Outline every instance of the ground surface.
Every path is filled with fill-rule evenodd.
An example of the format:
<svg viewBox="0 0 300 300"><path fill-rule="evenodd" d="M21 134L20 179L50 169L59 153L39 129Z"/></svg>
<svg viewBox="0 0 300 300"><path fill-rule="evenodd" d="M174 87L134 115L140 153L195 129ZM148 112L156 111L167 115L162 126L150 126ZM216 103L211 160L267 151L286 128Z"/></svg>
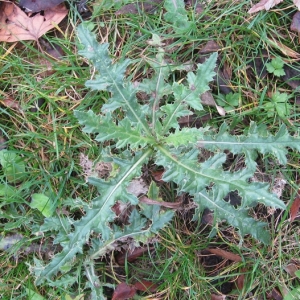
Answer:
<svg viewBox="0 0 300 300"><path fill-rule="evenodd" d="M161 37L168 61L172 65L184 64L187 69L174 75L178 81L197 64L202 62L214 51L218 56L215 80L210 84L211 92L201 97L205 109L201 113L179 120L180 128L209 126L215 131L226 121L232 135L242 133L253 121L275 134L282 123L286 125L291 135L299 135L299 108L300 58L299 33L291 30L297 26L297 8L289 1L284 1L270 10L249 14L252 1L209 1L205 3L189 1L185 4L185 14L190 22L188 30L183 30L184 23L166 21L164 3L158 0L150 3L122 2L111 3L94 0L78 5L69 2L56 13L66 11L67 16L50 30L33 36L33 40L13 41L6 38L0 45L0 149L10 150L14 164L13 171L7 171L2 160L0 172L0 225L2 236L0 243L0 299L72 299L89 299L90 290L86 283L86 270L78 258L77 269L71 272L76 281L68 286L58 282L36 286L34 274L29 273L34 257L45 263L61 248L52 242L56 237L54 232L41 233L40 228L47 216L40 203L54 203L56 213L75 220L84 215L82 203L89 203L97 194L97 190L85 181L92 171L102 175L111 172L109 165L92 163L99 161L99 149L106 146L93 140L93 135L85 134L74 115L74 110L92 110L98 113L109 96L107 92L91 91L84 83L96 74L93 66L78 53L79 45L75 28L84 21L89 21L100 43L109 43L109 51L115 62L130 58L134 62L125 74L133 83L152 76L153 71L146 62L154 55L149 43L153 33ZM298 205L299 165L299 152L289 150L286 165L280 165L273 155L259 155L256 160L258 168L251 180L269 182L271 190L287 204L287 210L273 209L258 205L249 212L255 219L267 222L272 240L267 246L247 235L242 242L238 231L224 222L214 222L214 213L206 209L198 222L193 219L194 208L192 196L184 193L177 197L176 184L163 182L161 178L163 170L150 162L143 167L142 178L145 185L155 182L160 189L159 199L174 204L175 219L148 243L143 244L134 252L122 247L96 261L97 275L105 285L104 294L110 300L117 285L123 282L128 283L114 299L125 299L130 296L139 299L299 299L299 277L300 261ZM245 165L243 156L229 154L223 168L233 172ZM232 205L239 206L241 198L233 190L226 198ZM201 161L211 157L211 152L203 150ZM142 92L138 97L140 101L146 101L147 97ZM117 221L126 224L126 215Z"/></svg>

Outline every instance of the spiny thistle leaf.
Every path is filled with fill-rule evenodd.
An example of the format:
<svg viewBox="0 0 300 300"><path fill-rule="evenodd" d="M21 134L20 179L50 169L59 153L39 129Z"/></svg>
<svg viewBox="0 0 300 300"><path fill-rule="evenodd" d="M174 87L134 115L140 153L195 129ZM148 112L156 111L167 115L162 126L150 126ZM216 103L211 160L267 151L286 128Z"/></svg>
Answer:
<svg viewBox="0 0 300 300"><path fill-rule="evenodd" d="M257 127L253 122L250 127L249 131L247 135L240 135L234 136L229 134L227 130L228 126L224 123L221 127L218 134L214 135L210 134L205 134L203 141L199 142L199 145L201 145L208 149L213 150L219 149L224 150L230 150L234 154L241 153L247 151L258 151L263 154L269 153L274 155L278 160L282 164L286 164L287 160L286 155L288 151L287 148L294 149L300 151L300 140L298 137L294 137L290 136L285 125L282 125L277 133L274 136L267 132L263 136L257 131Z"/></svg>
<svg viewBox="0 0 300 300"><path fill-rule="evenodd" d="M223 171L221 164L225 162L226 155L222 154L216 154L213 158L208 160L201 166L194 157L196 152L182 153L180 148L175 150L170 151L159 146L159 150L156 156L156 164L164 166L165 170L163 177L163 181L173 181L177 183L180 191L188 192L192 194L196 194L200 192L206 187L214 184L214 190L217 199L222 199L231 191L237 190L243 199L242 207L251 206L255 202L259 202L272 207L285 209L284 203L274 195L268 192L268 185L261 183L249 183L245 181L254 175L246 169L239 172L232 173L227 171Z"/></svg>
<svg viewBox="0 0 300 300"><path fill-rule="evenodd" d="M188 21L187 11L185 9L185 5L184 0L165 0L164 6L167 12L164 15L165 20L173 24L173 26L172 26L176 32L181 33L182 33L186 32L189 28L191 26L192 22Z"/></svg>
<svg viewBox="0 0 300 300"><path fill-rule="evenodd" d="M94 259L106 254L106 253L115 249L115 245L117 241L123 241L129 238L133 239L137 242L141 242L145 243L149 237L155 234L170 222L174 215L173 211L160 212L160 207L156 205L150 206L142 203L139 205L142 209L140 213L136 210L133 210L130 216L129 220L129 224L123 229L117 226L114 226L110 238L105 240L101 239L93 240L93 248L94 250L91 254L91 258ZM147 219L151 221L151 225L147 227L146 225ZM143 217L144 214L147 218Z"/></svg>
<svg viewBox="0 0 300 300"><path fill-rule="evenodd" d="M117 200L126 198L132 199L133 195L129 196L126 192L126 188L132 178L139 175L141 165L150 154L151 150L149 150L139 156L137 153L133 160L126 163L126 167L120 165L120 173L112 180L107 182L99 179L92 179L92 181L95 185L99 185L101 195L93 200L92 206L86 211L86 215L80 220L74 223L74 231L68 234L68 243L64 243L64 249L52 259L52 260L42 271L37 281L38 284L44 279L56 274L62 267L78 253L82 253L82 247L87 242L92 231L97 233L101 233L101 237L105 240L110 238L111 234L111 229L108 223L114 220L115 215L111 208Z"/></svg>
<svg viewBox="0 0 300 300"><path fill-rule="evenodd" d="M175 100L174 103L165 105L160 108L161 113L160 115L163 121L162 120L163 126L162 125L163 131L164 132L160 132L160 134L168 133L171 128L179 129L178 118L190 115L192 115L192 112L188 109L186 104L180 100Z"/></svg>
<svg viewBox="0 0 300 300"><path fill-rule="evenodd" d="M203 108L201 104L199 96L210 89L208 83L212 81L215 74L214 69L216 65L217 53L213 53L205 62L204 64L198 64L198 67L196 73L192 72L188 72L187 77L188 87L182 84L173 83L173 88L175 100L179 100L186 103L191 107L196 110L202 110Z"/></svg>
<svg viewBox="0 0 300 300"><path fill-rule="evenodd" d="M103 105L102 110L104 113L113 111L118 108L121 108L127 112L127 117L133 122L138 123L141 125L145 132L148 132L148 125L140 105L139 106L135 95L137 91L130 82L124 82L124 74L130 62L128 59L123 62L114 64L108 54L108 44L101 44L97 43L95 35L90 32L84 25L78 27L78 34L79 38L83 44L84 49L79 51L79 53L87 58L92 62L99 74L97 75L95 80L88 80L86 83L87 86L95 90L106 90L112 93L112 95L107 104Z"/></svg>
<svg viewBox="0 0 300 300"><path fill-rule="evenodd" d="M213 192L209 194L204 190L194 195L194 200L198 207L195 213L195 217L199 217L198 216L204 208L208 208L214 211L214 216L216 219L221 221L225 219L231 225L236 228L239 228L240 234L243 238L246 234L251 234L255 238L261 241L266 244L269 244L270 240L270 236L266 230L267 223L257 221L248 215L248 210L243 208L236 209L230 204L217 197L215 197Z"/></svg>
<svg viewBox="0 0 300 300"><path fill-rule="evenodd" d="M178 147L182 145L194 144L199 140L203 138L204 132L204 128L201 129L203 130L199 130L195 128L184 128L180 130L177 129L174 133L172 133L167 137L163 140L165 144L172 145Z"/></svg>
<svg viewBox="0 0 300 300"><path fill-rule="evenodd" d="M75 111L74 113L78 120L80 125L84 125L83 131L89 133L97 133L95 140L101 142L112 140L117 140L116 147L121 148L130 145L131 148L145 147L147 144L151 145L156 141L150 136L143 135L143 129L141 124L137 124L133 128L131 123L128 119L124 119L118 122L118 126L113 122L110 114L108 113L104 116L97 116L94 112L90 111L86 112L79 111Z"/></svg>

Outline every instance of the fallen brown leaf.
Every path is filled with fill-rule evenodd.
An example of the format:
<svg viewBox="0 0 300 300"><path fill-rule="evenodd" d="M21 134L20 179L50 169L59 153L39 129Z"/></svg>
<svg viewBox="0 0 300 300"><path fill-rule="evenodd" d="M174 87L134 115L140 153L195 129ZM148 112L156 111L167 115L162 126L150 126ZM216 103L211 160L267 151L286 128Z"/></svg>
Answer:
<svg viewBox="0 0 300 300"><path fill-rule="evenodd" d="M300 33L300 13L299 11L297 12L293 15L292 22L290 28L290 30L296 32Z"/></svg>
<svg viewBox="0 0 300 300"><path fill-rule="evenodd" d="M219 51L221 48L216 42L212 40L213 41L209 41L203 46L202 47L199 52L200 53L202 54L206 54Z"/></svg>
<svg viewBox="0 0 300 300"><path fill-rule="evenodd" d="M237 285L238 290L242 290L244 286L245 278L245 274L240 274L237 278L236 283L236 287ZM247 271L246 268L242 268L241 271L243 273L245 273Z"/></svg>
<svg viewBox="0 0 300 300"><path fill-rule="evenodd" d="M161 4L162 0L152 0L150 1L146 1L142 2L132 3L125 5L118 10L115 14L117 15L128 14L137 14L141 12L144 12L152 14L156 11L160 4Z"/></svg>
<svg viewBox="0 0 300 300"><path fill-rule="evenodd" d="M217 248L213 249L214 248L210 248L208 249L207 249L210 253L223 257L223 258L238 262L242 261L242 258L240 256L230 252Z"/></svg>
<svg viewBox="0 0 300 300"><path fill-rule="evenodd" d="M61 4L48 10L44 11L44 15L40 14L37 14L31 17L22 11L18 6L11 2L0 1L0 41L9 42L13 42L21 40L36 40L44 34L50 30L55 27L55 25L61 22L66 15L67 15L68 11L65 5Z"/></svg>
<svg viewBox="0 0 300 300"><path fill-rule="evenodd" d="M221 107L217 105L211 92L210 91L206 91L200 96L201 102L203 105L212 106L216 107L216 108L218 112L221 116L225 116L226 115L226 111Z"/></svg>
<svg viewBox="0 0 300 300"><path fill-rule="evenodd" d="M131 251L124 251L120 252L116 255L115 259L118 264L122 266L125 265L125 261L127 260L129 262L133 262L139 257L148 252L148 250L152 250L155 248L153 247L138 247Z"/></svg>
<svg viewBox="0 0 300 300"><path fill-rule="evenodd" d="M282 2L284 0L261 0L261 1L252 7L248 12L249 13L253 13L258 12L262 10L266 10L268 11L269 9Z"/></svg>
<svg viewBox="0 0 300 300"><path fill-rule="evenodd" d="M290 222L293 222L297 216L299 211L300 205L300 197L299 192L298 194L294 200L290 208Z"/></svg>
<svg viewBox="0 0 300 300"><path fill-rule="evenodd" d="M151 175L152 175L154 180L158 182L163 182L162 178L164 171L165 170L159 170L155 171L151 171Z"/></svg>
<svg viewBox="0 0 300 300"><path fill-rule="evenodd" d="M272 299L277 300L283 300L283 298L280 292L275 288L272 290Z"/></svg>
<svg viewBox="0 0 300 300"><path fill-rule="evenodd" d="M65 1L63 0L37 0L39 1L33 0L20 0L20 6L24 8L28 12L32 12L32 13L36 12L40 12L40 11L49 9L50 8L54 7L63 2Z"/></svg>
<svg viewBox="0 0 300 300"><path fill-rule="evenodd" d="M135 283L134 286L136 289L137 290L145 292L151 292L153 293L157 291L158 285L152 282L144 280L142 280L140 281Z"/></svg>
<svg viewBox="0 0 300 300"><path fill-rule="evenodd" d="M112 300L124 300L133 297L136 293L136 289L134 286L128 285L125 283L120 283L115 290L112 297Z"/></svg>
<svg viewBox="0 0 300 300"><path fill-rule="evenodd" d="M286 272L291 276L293 277L297 276L295 274L296 271L298 271L298 266L296 264L292 263L289 264L283 267Z"/></svg>
<svg viewBox="0 0 300 300"><path fill-rule="evenodd" d="M211 300L225 300L226 298L226 296L224 295L220 295L212 294L211 296Z"/></svg>
<svg viewBox="0 0 300 300"><path fill-rule="evenodd" d="M261 0L261 1L252 7L248 12L249 13L253 13L258 12L262 10L267 10L267 11L271 8L280 3L284 1L285 0ZM300 9L300 0L293 0L294 5L299 9Z"/></svg>
<svg viewBox="0 0 300 300"><path fill-rule="evenodd" d="M277 40L273 37L272 37L268 39L269 43L275 47L279 50L285 55L292 58L298 59L300 56L300 54L297 52L288 47Z"/></svg>
<svg viewBox="0 0 300 300"><path fill-rule="evenodd" d="M4 105L6 107L17 110L21 110L21 106L20 106L19 102L18 102L15 100L11 98L6 98L2 100L0 100L0 103Z"/></svg>

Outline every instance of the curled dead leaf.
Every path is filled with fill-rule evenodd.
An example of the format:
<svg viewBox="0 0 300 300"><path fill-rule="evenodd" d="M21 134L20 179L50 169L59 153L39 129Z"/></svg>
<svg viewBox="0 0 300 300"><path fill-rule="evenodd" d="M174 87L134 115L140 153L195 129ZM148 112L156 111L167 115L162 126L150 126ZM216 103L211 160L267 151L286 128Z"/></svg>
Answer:
<svg viewBox="0 0 300 300"><path fill-rule="evenodd" d="M226 259L228 259L232 261L238 262L242 261L241 255L240 257L239 255L217 248L214 249L212 248L208 249L207 250L211 253L220 256Z"/></svg>
<svg viewBox="0 0 300 300"><path fill-rule="evenodd" d="M63 3L44 12L44 15L40 14L37 14L31 17L22 11L18 6L11 2L6 2L2 1L0 4L0 41L9 42L13 42L23 40L36 40L51 29L55 27L55 25L61 22L68 12L67 8Z"/></svg>

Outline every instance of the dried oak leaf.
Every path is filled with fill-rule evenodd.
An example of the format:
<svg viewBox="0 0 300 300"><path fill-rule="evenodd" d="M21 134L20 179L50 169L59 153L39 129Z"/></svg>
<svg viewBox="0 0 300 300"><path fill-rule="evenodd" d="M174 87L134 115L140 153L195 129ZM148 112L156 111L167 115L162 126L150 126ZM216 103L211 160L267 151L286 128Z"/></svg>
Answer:
<svg viewBox="0 0 300 300"><path fill-rule="evenodd" d="M262 10L267 10L267 11L271 8L280 3L284 1L282 0L261 0L261 1L252 7L248 12L249 13L253 13L258 12ZM295 7L296 5L299 10L300 8L300 0L293 0Z"/></svg>
<svg viewBox="0 0 300 300"><path fill-rule="evenodd" d="M67 15L68 11L65 5L61 4L48 10L44 11L44 15L38 14L30 17L25 13L17 6L11 2L6 2L2 1L0 4L0 41L9 42L15 42L21 40L36 40L44 34L51 29L55 27L55 25L61 22L66 15Z"/></svg>

